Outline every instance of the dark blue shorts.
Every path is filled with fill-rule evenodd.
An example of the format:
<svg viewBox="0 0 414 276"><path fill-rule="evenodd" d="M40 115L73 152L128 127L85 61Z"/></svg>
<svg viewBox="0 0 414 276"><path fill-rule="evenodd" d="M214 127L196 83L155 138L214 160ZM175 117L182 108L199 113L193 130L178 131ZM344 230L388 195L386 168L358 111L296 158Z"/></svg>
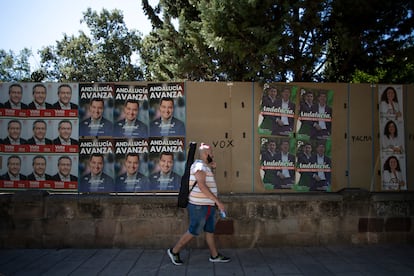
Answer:
<svg viewBox="0 0 414 276"><path fill-rule="evenodd" d="M214 233L215 227L215 206L203 205L196 205L189 203L187 207L189 214L190 220L189 231L192 235L197 236L201 233L202 230L209 233Z"/></svg>

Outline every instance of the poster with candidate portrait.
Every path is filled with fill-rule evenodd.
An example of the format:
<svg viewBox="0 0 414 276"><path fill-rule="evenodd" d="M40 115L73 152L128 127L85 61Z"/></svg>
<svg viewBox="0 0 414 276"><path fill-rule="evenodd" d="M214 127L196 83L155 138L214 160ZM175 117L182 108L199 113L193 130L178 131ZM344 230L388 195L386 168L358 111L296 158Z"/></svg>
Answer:
<svg viewBox="0 0 414 276"><path fill-rule="evenodd" d="M405 131L404 124L403 96L402 85L378 85L379 112L380 144L381 172L381 190L386 191L407 190L406 171Z"/></svg>
<svg viewBox="0 0 414 276"><path fill-rule="evenodd" d="M178 191L181 184L181 177L183 174L185 167L185 141L184 137L161 137L157 138L151 137L148 142L149 156L149 162L148 164L150 184L150 190L159 191Z"/></svg>
<svg viewBox="0 0 414 276"><path fill-rule="evenodd" d="M260 173L264 186L266 190L293 190L295 183L295 156L296 148L295 139L291 139L283 137L269 137L260 137Z"/></svg>
<svg viewBox="0 0 414 276"><path fill-rule="evenodd" d="M113 132L114 94L115 89L113 83L81 83L79 86L79 136L104 136L111 137Z"/></svg>
<svg viewBox="0 0 414 276"><path fill-rule="evenodd" d="M266 84L263 89L263 93L260 105L260 112L258 118L258 128L259 134L278 136L292 137L295 130L295 116L296 108L297 88L294 86L270 84Z"/></svg>
<svg viewBox="0 0 414 276"><path fill-rule="evenodd" d="M2 117L0 121L0 132L5 136L2 136L2 146L1 151L8 153L22 153L29 152L27 141L29 139L31 130L31 126L30 121L20 117Z"/></svg>
<svg viewBox="0 0 414 276"><path fill-rule="evenodd" d="M67 155L71 155L70 160L76 161L75 169L71 171L77 179L78 153L78 83L2 83L0 87L3 92L0 97L3 107L2 118L0 122L0 132L4 134L2 138L1 149L2 153L8 158L14 154L18 155L20 159L12 158L15 171L19 162L19 174L13 174L7 167L7 174L13 178L27 177L14 183L8 181L3 188L26 189L41 189L61 191L77 191L77 181L59 182L57 186L52 178L57 172L55 166L61 156L64 160Z"/></svg>
<svg viewBox="0 0 414 276"><path fill-rule="evenodd" d="M105 193L114 192L114 174L115 176L114 167L115 160L114 151L114 142L112 138L94 137L96 138L81 138L79 146L79 182L78 191L82 193Z"/></svg>
<svg viewBox="0 0 414 276"><path fill-rule="evenodd" d="M23 95L29 94L28 98L30 97L31 91L29 91L28 86L29 83L19 83L0 83L0 101L1 105L0 112L0 116L15 117L23 117L23 118L27 116L27 102L23 101Z"/></svg>
<svg viewBox="0 0 414 276"><path fill-rule="evenodd" d="M295 190L300 191L331 191L331 187L332 181L331 177L332 173L331 144L330 140L314 139L312 140L297 140L296 163L296 181Z"/></svg>
<svg viewBox="0 0 414 276"><path fill-rule="evenodd" d="M117 138L114 139L115 147L115 163L114 167L115 179L115 192L120 193L133 193L142 192L150 190L148 163L148 143L147 139Z"/></svg>
<svg viewBox="0 0 414 276"><path fill-rule="evenodd" d="M258 126L258 131L261 135L260 140L260 160L261 164L260 173L265 190L272 190L279 189L297 191L331 191L331 148L333 91L315 88L311 89L300 87L272 84L268 84L264 86L260 107Z"/></svg>
<svg viewBox="0 0 414 276"><path fill-rule="evenodd" d="M26 175L28 184L26 188L31 189L53 189L53 183L52 176L55 172L55 168L52 166L53 162L53 155L51 154L36 153L32 153L24 156L28 158L26 158L25 163L22 163L22 174Z"/></svg>
<svg viewBox="0 0 414 276"><path fill-rule="evenodd" d="M333 91L329 90L305 88L300 88L299 105L299 111L298 120L296 126L297 137L300 139L309 140L326 140L331 138L332 130L332 117L333 111L332 107L333 99Z"/></svg>
<svg viewBox="0 0 414 276"><path fill-rule="evenodd" d="M70 191L77 192L78 188L78 177L79 157L77 153L76 154L54 155L51 156L51 163L50 165L52 173L51 175L53 183L51 189L57 192Z"/></svg>
<svg viewBox="0 0 414 276"><path fill-rule="evenodd" d="M149 117L150 123L149 128L150 132L149 137L178 136L185 136L186 132L185 127L185 98L184 83L156 83L148 85L149 101Z"/></svg>
<svg viewBox="0 0 414 276"><path fill-rule="evenodd" d="M113 137L140 138L148 138L149 132L149 116L148 93L147 86L141 85L115 85L115 102L113 119L114 117L114 126Z"/></svg>
<svg viewBox="0 0 414 276"><path fill-rule="evenodd" d="M0 188L7 190L26 189L29 187L29 183L27 179L27 175L31 173L31 167L28 166L31 164L32 159L29 155L25 155L13 153L4 153L4 152L0 154Z"/></svg>

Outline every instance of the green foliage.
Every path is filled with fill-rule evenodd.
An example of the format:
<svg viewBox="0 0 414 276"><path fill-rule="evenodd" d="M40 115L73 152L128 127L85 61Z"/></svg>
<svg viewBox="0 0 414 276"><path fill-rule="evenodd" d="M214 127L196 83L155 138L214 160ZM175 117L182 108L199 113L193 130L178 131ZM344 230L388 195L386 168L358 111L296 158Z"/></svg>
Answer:
<svg viewBox="0 0 414 276"><path fill-rule="evenodd" d="M347 82L359 80L366 81L370 75L383 82L413 82L412 73L407 69L412 67L413 45L413 2L406 0L389 1L385 0L372 1L366 0L289 0L183 0L177 1L161 0L156 7L151 7L146 0L142 0L143 8L153 25L153 30L144 42L142 60L145 67L146 78L153 79L227 80L244 81L248 80L265 81L318 81ZM177 20L177 27L171 24L172 19Z"/></svg>
<svg viewBox="0 0 414 276"><path fill-rule="evenodd" d="M234 80L285 81L289 79L306 81L315 80L318 75L319 67L323 62L323 55L326 51L327 38L322 35L325 34L327 18L324 13L325 5L323 0L305 1L289 1L219 0L203 1L178 1L160 1L159 6L152 10L144 3L144 9L149 9L150 21L162 21L151 19L157 15L156 11L165 18L169 18L177 14L179 30L167 28L166 25L158 26L149 36L160 39L150 40L143 47L153 53L165 47L163 38L174 37L179 43L167 46L175 47L175 53L183 53L172 58L166 58L162 61L174 60L178 66L172 73L175 77L202 80ZM148 68L154 68L156 60L146 58L150 55L146 55L141 58ZM163 68L169 68L164 62L162 67L158 66L156 75L166 74ZM197 70L201 68L205 71ZM198 63L197 67L194 62Z"/></svg>
<svg viewBox="0 0 414 276"><path fill-rule="evenodd" d="M108 82L142 80L143 75L139 66L133 63L132 58L138 55L141 45L141 38L139 33L134 30L128 30L124 22L122 12L118 10L114 10L110 12L104 9L99 14L89 8L84 14L83 22L85 22L90 31L90 37L83 32L79 32L78 36L69 36L65 34L62 40L56 42L56 46L48 46L41 49L40 53L43 69L46 71L48 80L65 81L104 81Z"/></svg>
<svg viewBox="0 0 414 276"><path fill-rule="evenodd" d="M332 35L328 55L328 61L323 77L327 81L339 81L343 82L354 81L365 81L369 82L373 80L385 83L403 83L412 82L414 79L407 76L411 74L407 70L407 63L412 65L412 59L414 51L414 43L413 34L414 30L413 1L399 0L392 1L384 0L370 1L348 0L337 0L332 2L332 13L330 21L332 26Z"/></svg>
<svg viewBox="0 0 414 276"><path fill-rule="evenodd" d="M4 50L0 49L0 81L4 82L21 81L31 81L30 72L30 64L29 60L32 53L29 49L25 48L18 53L20 54L16 54L12 51L7 52Z"/></svg>
<svg viewBox="0 0 414 276"><path fill-rule="evenodd" d="M99 13L90 9L84 12L82 21L89 27L89 33L80 32L76 35L66 35L54 45L44 47L40 50L41 67L31 74L29 63L30 50L24 49L18 55L0 49L0 81L44 80L55 81L128 81L137 80L158 81L192 80L203 81L245 81L274 82L297 81L414 83L414 2L407 0L288 0L161 0L153 8L147 0L141 0L142 6L154 29L143 40L139 31L127 29L120 10L108 11L104 9Z"/></svg>

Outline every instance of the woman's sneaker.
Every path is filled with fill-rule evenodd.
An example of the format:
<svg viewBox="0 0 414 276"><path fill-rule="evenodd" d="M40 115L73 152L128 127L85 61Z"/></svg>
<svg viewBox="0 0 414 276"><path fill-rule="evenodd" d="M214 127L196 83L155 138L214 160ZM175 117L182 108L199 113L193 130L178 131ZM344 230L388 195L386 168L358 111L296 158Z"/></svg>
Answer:
<svg viewBox="0 0 414 276"><path fill-rule="evenodd" d="M172 263L176 265L183 265L183 262L180 258L180 257L179 253L175 253L175 254L173 253L171 248L169 248L168 250L167 248L167 253L170 258Z"/></svg>
<svg viewBox="0 0 414 276"><path fill-rule="evenodd" d="M209 261L215 263L213 262L218 262L225 263L230 262L231 259L222 255L219 252L218 255L215 257L210 256Z"/></svg>

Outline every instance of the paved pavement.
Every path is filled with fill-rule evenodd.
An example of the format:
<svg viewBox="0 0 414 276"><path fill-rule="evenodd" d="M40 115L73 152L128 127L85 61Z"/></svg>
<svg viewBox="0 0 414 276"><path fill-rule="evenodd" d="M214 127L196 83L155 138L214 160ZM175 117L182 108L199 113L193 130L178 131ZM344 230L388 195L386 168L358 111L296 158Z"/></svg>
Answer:
<svg viewBox="0 0 414 276"><path fill-rule="evenodd" d="M180 254L185 263L183 266L176 266L172 264L164 249L51 249L0 249L0 275L60 275L155 275L159 276L166 275L195 275L200 276L209 275L258 275L262 276L273 275L374 275L414 275L414 245L366 245L364 246L338 246L304 247L263 248L243 249L222 249L222 253L232 258L231 263L209 263L208 258L208 251L204 249L193 249L185 250Z"/></svg>

